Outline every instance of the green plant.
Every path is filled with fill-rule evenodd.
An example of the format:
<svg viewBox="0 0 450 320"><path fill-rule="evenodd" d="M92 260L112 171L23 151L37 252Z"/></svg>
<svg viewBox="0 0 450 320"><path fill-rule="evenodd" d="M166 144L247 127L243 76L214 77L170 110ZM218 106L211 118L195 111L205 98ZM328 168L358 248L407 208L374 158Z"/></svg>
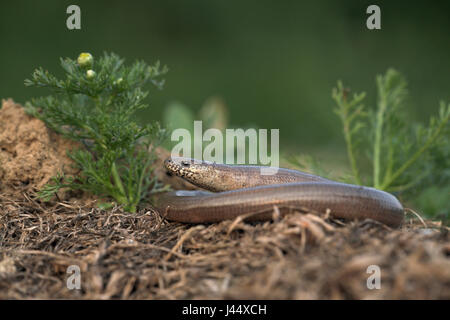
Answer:
<svg viewBox="0 0 450 320"><path fill-rule="evenodd" d="M364 182L378 189L412 195L416 191L423 190L429 186L447 186L450 180L449 167L449 158L444 154L449 155L449 131L450 105L441 103L438 115L430 119L428 127L408 121L406 115L405 100L407 96L407 83L401 74L390 68L385 75L380 75L376 77L377 91L377 105L376 110L367 109L363 104L365 93L354 94L351 98L348 91L339 80L337 87L333 89L332 95L337 105L335 111L341 119L343 126L343 131L347 147L347 152L351 167L354 181L359 184L363 183L361 165L368 159L372 169L372 176Z"/></svg>
<svg viewBox="0 0 450 320"><path fill-rule="evenodd" d="M218 129L224 132L228 125L228 109L223 100L219 97L213 97L208 97L198 112L194 112L192 109L180 102L174 101L168 104L164 109L162 122L165 128L166 128L170 131L180 128L187 129L193 136L194 132L194 121L198 120L202 122L202 127L204 131L210 128ZM169 149L175 144L170 141L166 141L166 147Z"/></svg>
<svg viewBox="0 0 450 320"><path fill-rule="evenodd" d="M66 77L62 81L42 68L35 70L30 80L25 80L25 85L51 89L52 95L34 99L26 105L26 111L44 121L48 127L71 139L81 142L85 147L68 154L80 170L80 174L76 176L66 176L62 173L53 178L52 182L39 191L38 196L46 200L50 199L60 188L79 189L88 191L103 197L111 197L128 211L135 212L138 204L150 194L160 191L161 187L152 175L151 165L155 156L148 150L151 144L153 149L161 142L165 135L157 121L142 127L132 120L135 111L149 107L144 101L148 93L142 89L145 85L151 84L161 89L164 81L159 78L168 71L166 67L160 67L159 61L151 67L140 60L127 67L118 55L106 53L95 62L90 54L82 52L76 61L68 58L60 60Z"/></svg>

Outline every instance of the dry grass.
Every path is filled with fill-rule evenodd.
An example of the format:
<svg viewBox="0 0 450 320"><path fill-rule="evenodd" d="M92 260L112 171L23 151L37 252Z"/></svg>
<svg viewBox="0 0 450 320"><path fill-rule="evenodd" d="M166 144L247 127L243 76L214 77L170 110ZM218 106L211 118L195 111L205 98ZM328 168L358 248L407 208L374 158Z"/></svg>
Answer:
<svg viewBox="0 0 450 320"><path fill-rule="evenodd" d="M61 299L326 299L450 299L450 240L449 229L429 221L427 229L419 222L408 220L402 229L395 230L370 220L346 223L310 214L294 213L270 222L249 224L239 220L207 225L188 225L166 222L152 209L142 210L136 214L126 214L119 207L107 211L60 202L47 205L35 201L25 194L21 200L0 197L0 299ZM381 269L381 290L367 290L366 282L369 275L366 271L369 265L378 265ZM66 271L69 265L78 265L81 270L81 290L68 290L66 284L69 275Z"/></svg>

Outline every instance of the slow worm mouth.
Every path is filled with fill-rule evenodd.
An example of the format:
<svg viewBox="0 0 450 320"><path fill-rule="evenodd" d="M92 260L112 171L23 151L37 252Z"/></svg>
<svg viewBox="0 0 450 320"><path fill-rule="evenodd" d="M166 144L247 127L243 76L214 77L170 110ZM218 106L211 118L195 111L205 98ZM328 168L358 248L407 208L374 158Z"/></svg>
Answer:
<svg viewBox="0 0 450 320"><path fill-rule="evenodd" d="M170 158L169 158L165 160L164 163L165 168L168 169L172 170L179 166L177 163Z"/></svg>
<svg viewBox="0 0 450 320"><path fill-rule="evenodd" d="M171 176L183 176L188 172L184 171L189 168L191 163L187 160L182 158L175 159L171 158L169 158L164 161L164 166L166 169L166 173Z"/></svg>

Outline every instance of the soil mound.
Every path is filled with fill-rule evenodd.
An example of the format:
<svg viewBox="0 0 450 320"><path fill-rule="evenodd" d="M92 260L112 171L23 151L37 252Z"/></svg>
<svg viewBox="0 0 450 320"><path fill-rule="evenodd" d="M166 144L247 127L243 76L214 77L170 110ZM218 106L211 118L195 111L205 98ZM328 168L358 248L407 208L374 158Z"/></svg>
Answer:
<svg viewBox="0 0 450 320"><path fill-rule="evenodd" d="M77 170L73 168L71 159L67 156L67 152L78 146L77 143L66 139L46 127L46 126L41 120L27 115L23 107L10 99L2 101L2 106L0 110L0 192L4 195L12 196L24 193L31 193L36 191L43 187L51 178L59 172L64 172L68 174L75 174ZM61 194L64 199L68 194Z"/></svg>

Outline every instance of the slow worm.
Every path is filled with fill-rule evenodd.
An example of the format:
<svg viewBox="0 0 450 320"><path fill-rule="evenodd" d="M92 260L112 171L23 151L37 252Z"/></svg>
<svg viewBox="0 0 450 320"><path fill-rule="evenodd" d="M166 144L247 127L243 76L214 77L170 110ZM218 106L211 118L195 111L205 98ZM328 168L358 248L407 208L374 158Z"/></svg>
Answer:
<svg viewBox="0 0 450 320"><path fill-rule="evenodd" d="M270 175L261 175L260 166L226 165L184 158L169 158L164 163L168 174L176 175L208 191L193 191L181 190L168 192L158 197L156 207L167 219L187 223L207 223L233 219L242 214L255 213L246 220L271 220L275 206L282 213L294 210L308 210L315 212L324 213L329 209L331 217L355 220L372 219L396 228L402 224L404 216L404 210L397 198L386 192L372 188L336 182L314 175L294 170L280 168L276 174Z"/></svg>

